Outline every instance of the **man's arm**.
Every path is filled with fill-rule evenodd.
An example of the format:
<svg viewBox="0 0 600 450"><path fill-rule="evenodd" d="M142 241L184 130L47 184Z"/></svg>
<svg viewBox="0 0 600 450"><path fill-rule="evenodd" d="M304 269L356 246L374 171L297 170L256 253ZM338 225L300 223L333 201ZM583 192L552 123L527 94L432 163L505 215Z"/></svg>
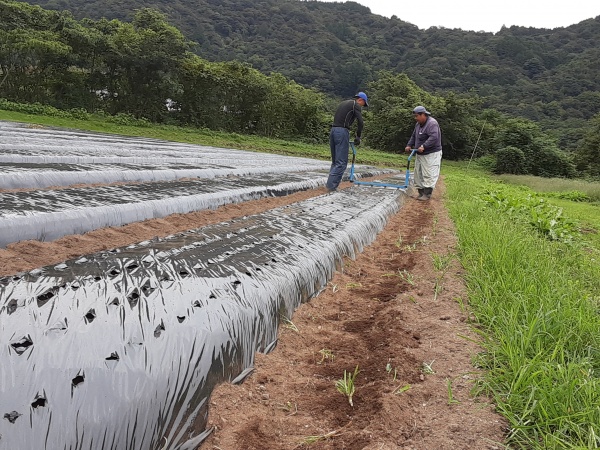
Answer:
<svg viewBox="0 0 600 450"><path fill-rule="evenodd" d="M406 148L413 148L415 144L416 138L416 126L413 130L413 132L406 146Z"/></svg>
<svg viewBox="0 0 600 450"><path fill-rule="evenodd" d="M358 126L357 130L356 135L359 139L362 137L362 133L364 124L364 120L363 120L361 111L358 109L355 110L355 115L357 122Z"/></svg>

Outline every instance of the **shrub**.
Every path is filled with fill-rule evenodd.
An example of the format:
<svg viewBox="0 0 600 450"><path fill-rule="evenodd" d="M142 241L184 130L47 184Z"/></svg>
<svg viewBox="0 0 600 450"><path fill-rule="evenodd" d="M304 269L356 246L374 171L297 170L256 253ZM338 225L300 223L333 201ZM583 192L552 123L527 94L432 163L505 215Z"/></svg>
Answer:
<svg viewBox="0 0 600 450"><path fill-rule="evenodd" d="M526 173L526 159L525 154L520 148L509 146L496 151L496 159L494 167L494 172L498 174L506 173L513 174L521 174Z"/></svg>
<svg viewBox="0 0 600 450"><path fill-rule="evenodd" d="M491 172L495 172L496 168L496 158L494 155L490 155L488 154L474 160L475 165L483 169Z"/></svg>
<svg viewBox="0 0 600 450"><path fill-rule="evenodd" d="M591 199L586 193L576 190L565 192L548 192L543 194L544 196L549 197L556 198L578 202L590 202Z"/></svg>
<svg viewBox="0 0 600 450"><path fill-rule="evenodd" d="M128 113L117 113L116 115L107 117L106 120L108 122L126 126L151 126L151 122L144 118L139 118L139 119Z"/></svg>

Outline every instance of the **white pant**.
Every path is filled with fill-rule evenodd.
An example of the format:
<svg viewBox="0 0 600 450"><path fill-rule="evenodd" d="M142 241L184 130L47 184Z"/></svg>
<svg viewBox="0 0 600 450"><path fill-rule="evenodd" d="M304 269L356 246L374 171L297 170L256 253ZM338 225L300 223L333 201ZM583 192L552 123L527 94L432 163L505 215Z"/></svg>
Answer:
<svg viewBox="0 0 600 450"><path fill-rule="evenodd" d="M414 181L415 187L419 189L426 188L434 188L439 177L442 155L442 151L440 151L424 155L416 154L416 157L414 173Z"/></svg>

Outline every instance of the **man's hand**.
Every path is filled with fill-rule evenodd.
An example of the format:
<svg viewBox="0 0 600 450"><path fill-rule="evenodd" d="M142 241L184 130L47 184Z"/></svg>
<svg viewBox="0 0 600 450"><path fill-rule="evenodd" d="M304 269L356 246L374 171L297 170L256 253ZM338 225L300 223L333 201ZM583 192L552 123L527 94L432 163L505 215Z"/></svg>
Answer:
<svg viewBox="0 0 600 450"><path fill-rule="evenodd" d="M416 150L420 153L423 153L424 151L425 150L423 145L422 145Z"/></svg>
<svg viewBox="0 0 600 450"><path fill-rule="evenodd" d="M354 144L355 146L359 146L361 142L361 138L357 136L354 140Z"/></svg>
<svg viewBox="0 0 600 450"><path fill-rule="evenodd" d="M411 148L410 146L406 146L405 148L405 152L411 152Z"/></svg>

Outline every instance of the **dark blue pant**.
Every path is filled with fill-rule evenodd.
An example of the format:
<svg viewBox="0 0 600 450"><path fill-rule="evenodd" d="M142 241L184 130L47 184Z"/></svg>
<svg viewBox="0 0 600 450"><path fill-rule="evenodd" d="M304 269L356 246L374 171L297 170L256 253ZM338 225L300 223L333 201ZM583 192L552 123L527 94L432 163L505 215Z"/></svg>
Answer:
<svg viewBox="0 0 600 450"><path fill-rule="evenodd" d="M330 144L332 164L330 170L328 180L326 185L328 190L335 190L339 185L341 181L348 164L349 142L349 130L342 127L332 127L330 134Z"/></svg>

